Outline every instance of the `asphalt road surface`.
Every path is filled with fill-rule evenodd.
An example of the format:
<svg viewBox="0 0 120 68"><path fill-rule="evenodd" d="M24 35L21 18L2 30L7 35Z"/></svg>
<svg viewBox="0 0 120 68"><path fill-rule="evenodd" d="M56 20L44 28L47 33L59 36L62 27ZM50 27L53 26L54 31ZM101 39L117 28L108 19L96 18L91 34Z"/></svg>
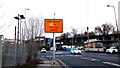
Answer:
<svg viewBox="0 0 120 68"><path fill-rule="evenodd" d="M88 52L82 51L82 54L78 55L74 55L69 52L63 51L57 51L56 54L56 58L60 59L60 60L66 64L69 68L81 68L79 67L84 68L85 66L85 68L89 67L87 68L97 68L95 67L100 68L120 68L120 65L118 59L118 54L113 54L99 53ZM49 51L46 53L40 53L39 55L42 57L52 57L53 53Z"/></svg>

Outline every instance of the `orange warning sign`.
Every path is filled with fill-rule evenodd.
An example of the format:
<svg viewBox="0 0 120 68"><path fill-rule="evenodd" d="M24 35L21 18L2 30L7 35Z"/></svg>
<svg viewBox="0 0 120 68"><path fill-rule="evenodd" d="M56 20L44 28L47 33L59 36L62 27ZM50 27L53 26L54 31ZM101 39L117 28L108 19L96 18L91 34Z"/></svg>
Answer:
<svg viewBox="0 0 120 68"><path fill-rule="evenodd" d="M44 20L45 24L44 22L45 29L45 33L62 33L63 31L63 20L61 19L46 19Z"/></svg>

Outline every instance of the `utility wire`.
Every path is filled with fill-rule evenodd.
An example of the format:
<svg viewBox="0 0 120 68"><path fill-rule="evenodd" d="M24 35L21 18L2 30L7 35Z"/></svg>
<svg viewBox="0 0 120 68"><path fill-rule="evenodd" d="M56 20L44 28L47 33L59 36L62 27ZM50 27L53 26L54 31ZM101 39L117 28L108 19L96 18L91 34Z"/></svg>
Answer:
<svg viewBox="0 0 120 68"><path fill-rule="evenodd" d="M5 26L5 22L4 25L3 24L0 28L1 29Z"/></svg>
<svg viewBox="0 0 120 68"><path fill-rule="evenodd" d="M14 14L19 14L16 12L12 10L14 9L12 9L7 6L1 1L1 4L9 10Z"/></svg>
<svg viewBox="0 0 120 68"><path fill-rule="evenodd" d="M17 14L17 13L7 6L2 2L3 0L0 1L0 2L2 6L3 6L13 13L13 14ZM0 32L1 33L2 33L7 29L14 23L12 21L7 27ZM0 27L1 30L6 24L4 24L4 25ZM4 14L0 17L0 19L3 18Z"/></svg>
<svg viewBox="0 0 120 68"><path fill-rule="evenodd" d="M12 21L4 30L0 32L1 33L2 33L10 27L13 23Z"/></svg>
<svg viewBox="0 0 120 68"><path fill-rule="evenodd" d="M3 14L0 18L1 20L3 18L5 14Z"/></svg>
<svg viewBox="0 0 120 68"><path fill-rule="evenodd" d="M1 29L5 26L5 22L4 25L0 26L0 30ZM0 19L3 18L4 15L3 14L0 18Z"/></svg>

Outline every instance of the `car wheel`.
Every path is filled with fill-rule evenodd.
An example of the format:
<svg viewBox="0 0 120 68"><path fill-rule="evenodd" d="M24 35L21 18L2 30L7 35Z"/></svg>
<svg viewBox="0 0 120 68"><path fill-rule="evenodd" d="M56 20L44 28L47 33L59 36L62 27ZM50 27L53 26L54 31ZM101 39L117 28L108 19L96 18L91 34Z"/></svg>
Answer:
<svg viewBox="0 0 120 68"><path fill-rule="evenodd" d="M114 53L115 53L114 49L113 52Z"/></svg>
<svg viewBox="0 0 120 68"><path fill-rule="evenodd" d="M82 53L77 53L80 55Z"/></svg>

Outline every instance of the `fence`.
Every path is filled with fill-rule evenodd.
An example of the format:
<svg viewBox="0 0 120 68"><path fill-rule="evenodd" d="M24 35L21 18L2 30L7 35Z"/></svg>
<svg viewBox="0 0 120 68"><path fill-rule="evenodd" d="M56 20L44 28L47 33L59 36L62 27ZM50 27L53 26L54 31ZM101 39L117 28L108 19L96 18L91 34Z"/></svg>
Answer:
<svg viewBox="0 0 120 68"><path fill-rule="evenodd" d="M25 64L28 60L35 58L36 54L37 56L38 49L38 45L37 45L33 43L27 42L23 42L20 44L14 43L16 42L5 41L3 46L2 47L2 68L4 68L8 67L6 68L10 67L15 68L16 66Z"/></svg>
<svg viewBox="0 0 120 68"><path fill-rule="evenodd" d="M3 44L2 46L2 40L0 38L0 68L2 67L2 48Z"/></svg>

